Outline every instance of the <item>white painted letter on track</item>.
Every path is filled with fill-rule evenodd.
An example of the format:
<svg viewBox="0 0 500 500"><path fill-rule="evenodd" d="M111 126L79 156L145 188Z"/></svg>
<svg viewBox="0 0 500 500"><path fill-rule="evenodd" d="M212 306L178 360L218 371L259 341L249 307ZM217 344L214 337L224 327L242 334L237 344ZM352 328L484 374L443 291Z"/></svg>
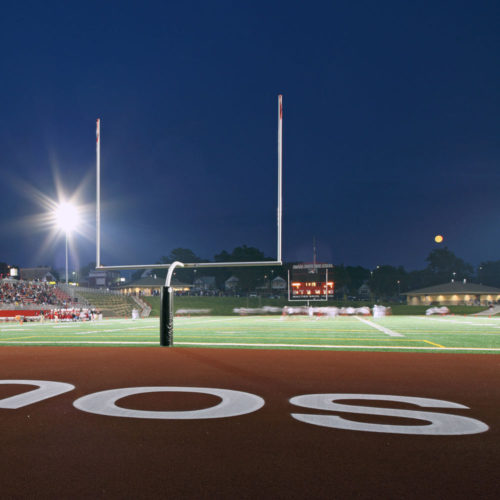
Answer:
<svg viewBox="0 0 500 500"><path fill-rule="evenodd" d="M310 424L338 429L397 434L426 435L464 435L481 433L486 431L490 428L481 421L471 418L443 413L392 409L349 405L336 403L337 400L361 400L398 402L407 403L426 408L442 408L469 409L463 405L443 400L413 397L386 395L356 394L343 394L316 394L297 396L290 399L291 404L311 409L331 411L355 414L372 415L415 419L428 422L428 425L394 425L359 422L338 416L330 415L318 415L293 413L292 418Z"/></svg>
<svg viewBox="0 0 500 500"><path fill-rule="evenodd" d="M76 387L71 384L51 381L37 380L0 380L0 385L33 385L38 387L38 388L13 396L5 398L0 400L0 408L7 409L18 409L43 400L54 397L72 390Z"/></svg>
<svg viewBox="0 0 500 500"><path fill-rule="evenodd" d="M199 419L212 419L237 416L255 412L264 405L264 400L260 397L250 393L225 389L211 388L158 386L160 387L142 387L115 389L94 393L77 399L72 405L83 411L100 415L146 419L184 420ZM149 411L123 408L116 405L117 401L125 397L133 395L154 392L171 392L198 393L214 395L223 400L215 406L203 409L186 411Z"/></svg>

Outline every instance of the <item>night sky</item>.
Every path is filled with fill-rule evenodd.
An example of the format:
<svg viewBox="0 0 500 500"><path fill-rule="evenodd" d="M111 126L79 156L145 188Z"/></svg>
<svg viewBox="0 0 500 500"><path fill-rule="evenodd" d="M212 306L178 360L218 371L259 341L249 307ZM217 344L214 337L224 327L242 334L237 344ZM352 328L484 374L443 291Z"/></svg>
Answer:
<svg viewBox="0 0 500 500"><path fill-rule="evenodd" d="M95 261L95 120L101 117L102 219L103 264L149 264L178 247L190 248L203 259L244 244L257 247L270 257L276 258L277 94L283 94L284 192L283 259L312 261L312 240L316 237L319 261L371 267L381 264L403 265L408 269L422 269L439 233L450 250L472 264L500 259L500 5L499 1L433 1L249 2L4 2L0 19L0 169L2 173L0 216L0 260L23 267L46 264L64 268L64 235L54 236L38 217L48 211L42 197L57 199L57 186L86 206L86 222L73 240L71 267Z"/></svg>

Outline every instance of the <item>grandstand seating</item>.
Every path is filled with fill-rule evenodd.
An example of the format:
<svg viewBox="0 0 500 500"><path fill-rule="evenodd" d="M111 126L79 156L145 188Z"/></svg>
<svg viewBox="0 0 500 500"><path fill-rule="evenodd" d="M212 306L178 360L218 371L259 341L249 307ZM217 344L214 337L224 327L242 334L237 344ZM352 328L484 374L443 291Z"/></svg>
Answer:
<svg viewBox="0 0 500 500"><path fill-rule="evenodd" d="M45 282L4 279L0 281L0 304L13 308L32 309L42 307L48 307L65 306L70 299L67 294L62 293L56 286L47 284Z"/></svg>
<svg viewBox="0 0 500 500"><path fill-rule="evenodd" d="M104 317L131 317L132 313L132 309L140 309L131 297L123 295L110 293L103 293L78 290L76 295L82 298L89 303L92 307L100 310Z"/></svg>
<svg viewBox="0 0 500 500"><path fill-rule="evenodd" d="M71 297L59 287L55 285L54 289L54 293L58 300L62 303L71 303L72 301Z"/></svg>
<svg viewBox="0 0 500 500"><path fill-rule="evenodd" d="M93 289L82 289L78 287L69 287L63 284L58 286L36 281L32 282L19 280L5 279L0 281L0 309L30 309L62 307L89 307L100 310L104 317L131 317L133 309L145 311L149 314L150 309L147 304L136 301L132 298L112 291Z"/></svg>

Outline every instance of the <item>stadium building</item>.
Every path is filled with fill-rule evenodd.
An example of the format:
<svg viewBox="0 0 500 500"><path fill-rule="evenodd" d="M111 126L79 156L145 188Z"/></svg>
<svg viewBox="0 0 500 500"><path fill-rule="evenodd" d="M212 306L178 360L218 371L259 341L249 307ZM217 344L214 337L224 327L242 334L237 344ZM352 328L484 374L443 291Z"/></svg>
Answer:
<svg viewBox="0 0 500 500"><path fill-rule="evenodd" d="M123 294L128 295L146 295L144 296L160 295L162 287L165 285L165 279L154 276L147 276L135 281L122 285L116 288ZM174 278L171 283L173 290L177 293L186 293L190 291L193 285L182 283Z"/></svg>
<svg viewBox="0 0 500 500"><path fill-rule="evenodd" d="M487 286L480 284L457 281L453 281L447 283L410 291L406 293L408 305L488 305L494 303L500 303L500 289Z"/></svg>

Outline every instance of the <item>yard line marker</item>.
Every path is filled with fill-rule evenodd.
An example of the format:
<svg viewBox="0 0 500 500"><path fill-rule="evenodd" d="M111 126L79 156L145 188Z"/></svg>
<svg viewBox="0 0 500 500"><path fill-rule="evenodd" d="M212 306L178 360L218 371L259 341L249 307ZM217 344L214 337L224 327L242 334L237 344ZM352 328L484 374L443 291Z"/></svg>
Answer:
<svg viewBox="0 0 500 500"><path fill-rule="evenodd" d="M372 327L377 329L390 336L395 337L404 337L404 335L400 334L382 326L365 319L358 316L354 316L356 319Z"/></svg>

